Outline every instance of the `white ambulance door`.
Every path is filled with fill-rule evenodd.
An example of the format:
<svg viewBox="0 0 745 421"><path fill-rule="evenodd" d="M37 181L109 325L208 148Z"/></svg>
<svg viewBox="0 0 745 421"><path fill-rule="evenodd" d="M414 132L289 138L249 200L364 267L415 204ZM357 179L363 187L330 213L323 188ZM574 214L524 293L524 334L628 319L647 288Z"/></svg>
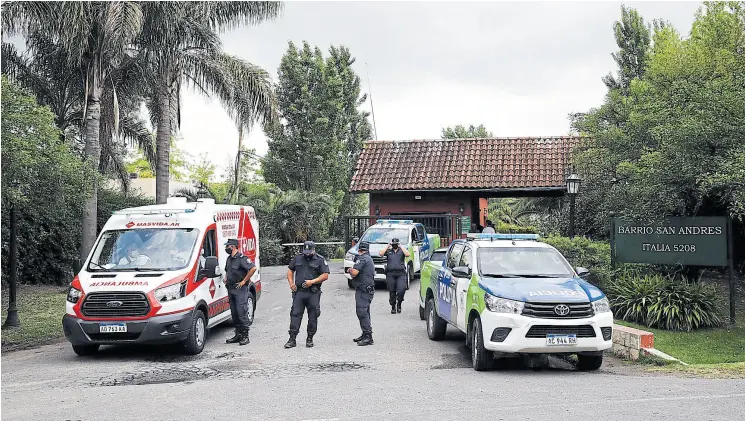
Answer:
<svg viewBox="0 0 745 421"><path fill-rule="evenodd" d="M467 327L466 325L467 321L466 318L468 309L466 309L466 298L471 281L471 277L457 277L453 274L453 279L456 284L456 291L457 315L456 326L460 329L465 332ZM468 267L472 272L475 266L473 263L475 250L468 245L466 245L457 266L462 267Z"/></svg>
<svg viewBox="0 0 745 421"><path fill-rule="evenodd" d="M200 296L208 303L208 314L211 326L223 320L226 316L225 309L227 306L223 305L227 298L227 291L220 275L214 278L203 278L204 282L201 288L201 292ZM206 257L218 257L220 254L217 239L217 230L211 227L207 232L204 238L200 255L200 271L203 266ZM218 261L218 265L222 271L223 268Z"/></svg>

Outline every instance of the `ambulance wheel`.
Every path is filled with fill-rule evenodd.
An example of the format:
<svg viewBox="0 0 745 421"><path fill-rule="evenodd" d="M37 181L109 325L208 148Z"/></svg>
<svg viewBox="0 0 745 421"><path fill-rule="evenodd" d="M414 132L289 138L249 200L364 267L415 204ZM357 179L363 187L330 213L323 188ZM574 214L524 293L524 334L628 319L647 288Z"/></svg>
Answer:
<svg viewBox="0 0 745 421"><path fill-rule="evenodd" d="M73 351L79 356L86 356L94 354L99 350L100 345L72 345Z"/></svg>
<svg viewBox="0 0 745 421"><path fill-rule="evenodd" d="M483 334L481 326L480 318L476 317L473 321L472 326L471 339L472 337L471 349L473 368L477 371L484 371L492 368L493 360L493 354L489 351L485 349L483 339Z"/></svg>
<svg viewBox="0 0 745 421"><path fill-rule="evenodd" d="M593 371L597 370L601 367L603 360L603 354L597 355L577 354L578 361L577 368L581 371Z"/></svg>
<svg viewBox="0 0 745 421"><path fill-rule="evenodd" d="M445 335L447 326L447 322L441 318L436 313L434 298L430 297L427 301L426 307L427 319L427 331L429 339L434 341L438 341L443 339Z"/></svg>
<svg viewBox="0 0 745 421"><path fill-rule="evenodd" d="M253 292L250 292L247 299L247 312L246 316L248 321L249 326L253 324L256 305L255 298Z"/></svg>
<svg viewBox="0 0 745 421"><path fill-rule="evenodd" d="M201 310L197 310L194 314L191 323L191 327L187 338L184 343L185 348L187 353L193 355L200 354L204 348L207 334L207 323L204 314Z"/></svg>

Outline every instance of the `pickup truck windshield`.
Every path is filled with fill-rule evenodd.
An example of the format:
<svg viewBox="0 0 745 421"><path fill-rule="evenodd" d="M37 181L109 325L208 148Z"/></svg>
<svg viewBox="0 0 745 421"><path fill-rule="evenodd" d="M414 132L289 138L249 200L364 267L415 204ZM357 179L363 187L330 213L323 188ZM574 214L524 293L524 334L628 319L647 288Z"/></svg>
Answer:
<svg viewBox="0 0 745 421"><path fill-rule="evenodd" d="M479 271L482 276L491 276L515 278L543 277L548 278L568 278L574 276L573 270L564 260L558 252L550 248L522 247L483 247L478 249L478 263Z"/></svg>
<svg viewBox="0 0 745 421"><path fill-rule="evenodd" d="M87 269L92 272L101 271L109 272L130 271L154 271L177 270L185 268L189 262L197 240L198 230L192 228L182 229L152 228L154 229L111 230L104 232L95 249Z"/></svg>
<svg viewBox="0 0 745 421"><path fill-rule="evenodd" d="M409 244L409 233L412 228L369 228L360 240L361 242L364 241L374 244L389 244L394 237L400 240L400 244L405 245Z"/></svg>

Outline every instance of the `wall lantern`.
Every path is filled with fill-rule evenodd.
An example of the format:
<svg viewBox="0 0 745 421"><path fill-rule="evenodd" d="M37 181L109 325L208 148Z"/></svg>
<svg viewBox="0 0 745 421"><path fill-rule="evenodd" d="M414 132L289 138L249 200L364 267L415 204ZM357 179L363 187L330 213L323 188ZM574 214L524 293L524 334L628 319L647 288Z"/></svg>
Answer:
<svg viewBox="0 0 745 421"><path fill-rule="evenodd" d="M459 206L459 210L460 214L463 214L465 210L464 208L464 204L461 203Z"/></svg>
<svg viewBox="0 0 745 421"><path fill-rule="evenodd" d="M566 185L567 193L571 195L575 195L579 193L580 186L582 182L582 179L576 173L572 172L572 174L567 177L566 181Z"/></svg>

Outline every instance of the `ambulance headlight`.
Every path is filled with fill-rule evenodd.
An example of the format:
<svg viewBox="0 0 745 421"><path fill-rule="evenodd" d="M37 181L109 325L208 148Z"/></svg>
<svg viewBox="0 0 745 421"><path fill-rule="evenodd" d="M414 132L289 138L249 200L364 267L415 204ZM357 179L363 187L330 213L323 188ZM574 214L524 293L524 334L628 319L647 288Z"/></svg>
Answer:
<svg viewBox="0 0 745 421"><path fill-rule="evenodd" d="M155 298L160 302L176 300L185 296L185 290L186 282L182 282L180 283L171 285L161 288L157 289L154 294Z"/></svg>
<svg viewBox="0 0 745 421"><path fill-rule="evenodd" d="M487 293L484 299L486 308L490 311L498 313L521 314L525 303L523 302L500 298L494 296Z"/></svg>
<svg viewBox="0 0 745 421"><path fill-rule="evenodd" d="M356 256L355 254L348 252L346 254L344 259L350 261L354 261L354 260Z"/></svg>
<svg viewBox="0 0 745 421"><path fill-rule="evenodd" d="M68 291L67 297L67 301L74 304L78 302L82 294L81 291L71 286Z"/></svg>
<svg viewBox="0 0 745 421"><path fill-rule="evenodd" d="M611 310L608 299L607 298L603 298L601 299L593 302L592 305L595 314L601 313L610 312Z"/></svg>

